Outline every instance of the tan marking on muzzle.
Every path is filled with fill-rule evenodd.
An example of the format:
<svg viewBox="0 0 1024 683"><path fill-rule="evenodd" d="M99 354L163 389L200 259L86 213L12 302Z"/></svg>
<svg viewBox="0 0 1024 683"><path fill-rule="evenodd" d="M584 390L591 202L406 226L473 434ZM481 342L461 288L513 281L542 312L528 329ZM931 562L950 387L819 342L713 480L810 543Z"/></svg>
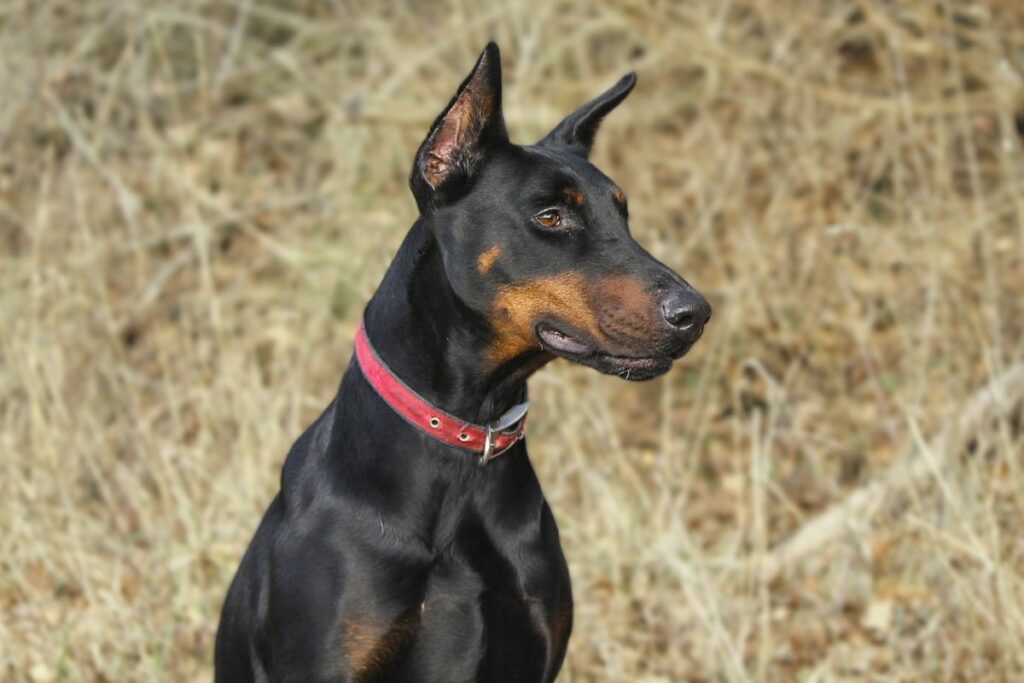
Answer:
<svg viewBox="0 0 1024 683"><path fill-rule="evenodd" d="M502 249L500 245L493 245L480 254L477 260L477 269L480 274L485 275L489 272L502 253Z"/></svg>
<svg viewBox="0 0 1024 683"><path fill-rule="evenodd" d="M535 279L502 287L493 302L491 320L496 336L491 352L491 360L500 364L539 346L534 330L538 322L547 316L554 321L563 321L596 340L603 339L591 302L590 287L581 273L570 272Z"/></svg>
<svg viewBox="0 0 1024 683"><path fill-rule="evenodd" d="M554 324L565 323L573 329L565 331L585 334L590 342L597 343L610 352L628 354L629 350L646 344L653 334L663 334L656 297L644 282L628 275L618 275L589 280L575 271L502 287L492 305L491 321L496 334L490 353L490 360L498 365L529 351L541 348L535 334L536 324L547 318Z"/></svg>
<svg viewBox="0 0 1024 683"><path fill-rule="evenodd" d="M660 309L655 294L649 289L648 285L634 277L625 275L606 276L597 282L595 287L596 299L602 303L597 312L598 324L603 334L607 337L625 345L632 343L649 341L653 335L663 333L663 325L660 318Z"/></svg>

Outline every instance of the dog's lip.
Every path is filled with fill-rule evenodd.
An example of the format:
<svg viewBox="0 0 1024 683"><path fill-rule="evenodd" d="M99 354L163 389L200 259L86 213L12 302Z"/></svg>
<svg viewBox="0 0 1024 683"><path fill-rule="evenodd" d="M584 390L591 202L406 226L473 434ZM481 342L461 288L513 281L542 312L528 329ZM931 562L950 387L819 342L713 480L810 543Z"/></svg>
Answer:
<svg viewBox="0 0 1024 683"><path fill-rule="evenodd" d="M595 352L593 348L568 334L547 324L539 324L536 329L536 333L542 345L551 351L576 356L586 355Z"/></svg>
<svg viewBox="0 0 1024 683"><path fill-rule="evenodd" d="M654 370L669 364L682 354L642 356L633 356L619 355L603 351L547 323L541 323L536 326L535 332L543 348L558 355L574 360L594 359L611 365L620 370Z"/></svg>

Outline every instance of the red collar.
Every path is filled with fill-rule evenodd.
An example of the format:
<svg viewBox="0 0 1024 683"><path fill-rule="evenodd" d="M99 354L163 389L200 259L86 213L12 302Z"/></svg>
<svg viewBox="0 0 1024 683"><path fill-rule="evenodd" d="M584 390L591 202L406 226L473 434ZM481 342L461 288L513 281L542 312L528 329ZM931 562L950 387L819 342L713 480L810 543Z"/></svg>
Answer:
<svg viewBox="0 0 1024 683"><path fill-rule="evenodd" d="M355 338L355 355L363 375L389 407L421 431L441 442L480 455L480 463L485 464L506 451L525 436L525 419L529 404L527 400L515 406L495 421L483 426L465 422L434 406L402 382L379 357L368 340L364 325L361 324Z"/></svg>

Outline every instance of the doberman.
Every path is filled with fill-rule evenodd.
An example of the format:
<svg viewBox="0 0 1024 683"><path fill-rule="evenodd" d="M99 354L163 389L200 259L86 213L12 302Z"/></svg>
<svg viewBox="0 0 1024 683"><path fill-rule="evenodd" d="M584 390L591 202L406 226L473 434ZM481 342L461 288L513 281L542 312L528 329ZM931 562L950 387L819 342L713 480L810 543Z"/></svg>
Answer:
<svg viewBox="0 0 1024 683"><path fill-rule="evenodd" d="M534 146L510 144L502 115L500 55L490 43L416 153L410 184L420 213L365 311L354 355L332 403L294 444L283 467L280 491L267 510L227 594L216 641L216 681L499 682L552 682L562 665L572 625L571 586L558 532L521 439L527 377L553 358L561 357L635 381L662 374L699 339L711 309L700 293L633 241L627 226L627 200L622 190L587 160L600 121L630 93L636 80L632 73L570 115Z"/></svg>

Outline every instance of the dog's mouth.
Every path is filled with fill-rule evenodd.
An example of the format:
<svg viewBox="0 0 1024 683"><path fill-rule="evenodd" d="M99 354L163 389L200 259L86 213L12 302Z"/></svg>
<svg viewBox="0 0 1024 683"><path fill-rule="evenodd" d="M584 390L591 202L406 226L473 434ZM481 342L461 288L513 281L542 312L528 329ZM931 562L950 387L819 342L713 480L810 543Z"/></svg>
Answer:
<svg viewBox="0 0 1024 683"><path fill-rule="evenodd" d="M689 343L671 353L647 356L637 355L619 355L607 352L597 347L548 324L542 323L537 326L535 331L542 347L549 352L572 361L592 367L606 374L618 375L624 379L638 381L654 378L667 372L675 360L683 356L691 348Z"/></svg>

